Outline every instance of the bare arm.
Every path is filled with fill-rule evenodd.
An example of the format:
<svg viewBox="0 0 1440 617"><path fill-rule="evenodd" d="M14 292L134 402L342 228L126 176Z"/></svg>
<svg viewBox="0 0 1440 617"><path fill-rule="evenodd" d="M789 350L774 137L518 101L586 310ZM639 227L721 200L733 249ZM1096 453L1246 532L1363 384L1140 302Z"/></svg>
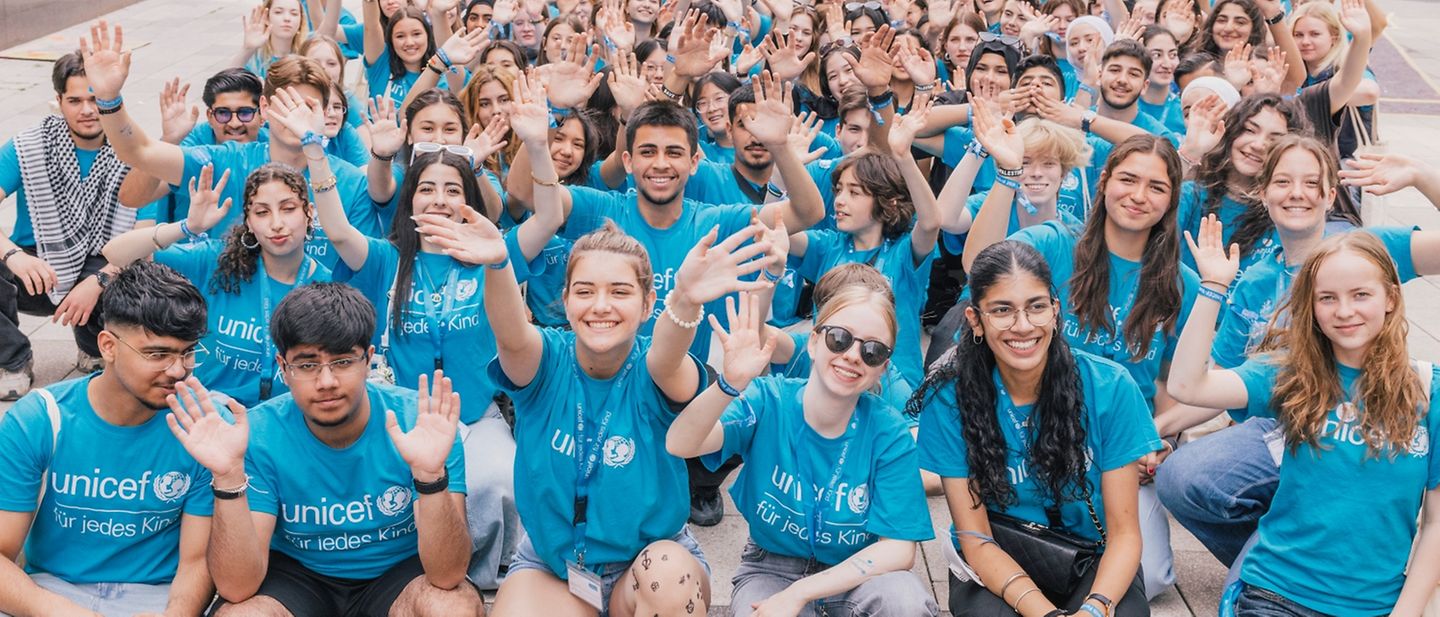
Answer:
<svg viewBox="0 0 1440 617"><path fill-rule="evenodd" d="M993 533L987 512L982 504L976 501L970 490L968 478L942 478L945 497L959 540L961 557L978 574L984 586L1025 617L1040 617L1057 608L1041 594L1031 590L1038 589L1030 579L1015 576L1024 574L1024 570L1008 553L992 540Z"/></svg>
<svg viewBox="0 0 1440 617"><path fill-rule="evenodd" d="M969 231L973 222L973 218L966 205L978 172L983 165L984 160L975 154L967 152L946 181L938 198L940 209L941 226L944 231L954 234L964 234Z"/></svg>
<svg viewBox="0 0 1440 617"><path fill-rule="evenodd" d="M386 49L387 43L384 39L384 33L381 23L381 14L378 2L364 2L362 11L363 33L363 55L365 63L374 64Z"/></svg>
<svg viewBox="0 0 1440 617"><path fill-rule="evenodd" d="M35 584L16 562L29 531L34 515L29 512L0 512L0 553L4 554L0 562L0 610L13 615L52 615L93 617L99 615Z"/></svg>
<svg viewBox="0 0 1440 617"><path fill-rule="evenodd" d="M420 495L415 505L416 529L418 540L418 552L423 565L426 579L429 584L441 589L453 589L464 581L470 557L471 540L468 534L465 512L465 494L444 491L427 495Z"/></svg>
<svg viewBox="0 0 1440 617"><path fill-rule="evenodd" d="M338 192L333 189L325 191L314 191L315 206L320 225L324 230L329 240L347 266L353 270L359 270L367 262L369 246L366 237L353 226L346 215ZM324 155L323 147L318 144L310 144L303 149L307 158L309 172L313 183L322 185L335 177L329 163L328 157Z"/></svg>
<svg viewBox="0 0 1440 617"><path fill-rule="evenodd" d="M1434 594L1440 577L1440 487L1426 491L1424 501L1422 522L1418 539L1400 596L1391 614L1402 617L1420 617Z"/></svg>
<svg viewBox="0 0 1440 617"><path fill-rule="evenodd" d="M1090 591L1111 598L1123 598L1133 581L1140 563L1142 541L1138 513L1138 495L1139 481L1136 466L1128 464L1102 474L1101 491L1105 513L1106 545L1100 560L1095 578Z"/></svg>
<svg viewBox="0 0 1440 617"><path fill-rule="evenodd" d="M114 148L119 159L137 170L147 173L173 185L181 184L184 167L184 157L180 147L151 139L131 118L122 103L114 113L100 114L99 119L108 141ZM109 27L102 24L93 29L89 39L82 38L80 47L91 89L98 99L118 99L129 72L130 52L124 50L122 28L118 25L114 28L113 39Z"/></svg>
<svg viewBox="0 0 1440 617"><path fill-rule="evenodd" d="M1335 76L1326 83L1329 88L1331 103L1330 113L1334 114L1339 112L1347 105L1363 79L1368 62L1372 43L1368 12L1364 9L1363 0L1343 0L1341 11L1342 22L1353 37L1348 49Z"/></svg>
<svg viewBox="0 0 1440 617"><path fill-rule="evenodd" d="M210 517L184 514L180 523L180 558L178 568L172 582L165 614L177 617L201 614L211 601L214 591L207 566L206 555L211 523Z"/></svg>
<svg viewBox="0 0 1440 617"><path fill-rule="evenodd" d="M1216 369L1210 366L1210 354L1213 344L1220 303L1202 294L1196 300L1173 355L1167 384L1169 393L1176 400L1190 405L1219 409L1234 409L1247 407L1249 399L1244 382L1233 370ZM1202 221L1198 243L1185 233L1202 279L1224 285L1225 289L1212 290L1225 293L1239 268L1239 247L1233 245L1228 253L1224 249L1221 224L1212 215ZM1201 283L1208 287L1214 287L1214 283Z"/></svg>

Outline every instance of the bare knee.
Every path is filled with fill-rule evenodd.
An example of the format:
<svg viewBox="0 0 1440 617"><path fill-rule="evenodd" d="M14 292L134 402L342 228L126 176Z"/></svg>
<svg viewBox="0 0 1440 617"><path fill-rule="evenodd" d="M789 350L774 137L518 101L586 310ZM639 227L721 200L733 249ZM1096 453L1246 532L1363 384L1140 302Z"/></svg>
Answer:
<svg viewBox="0 0 1440 617"><path fill-rule="evenodd" d="M484 602L471 584L464 582L452 589L443 589L433 586L422 576L411 581L397 598L389 613L393 617L438 617L465 616L484 617Z"/></svg>
<svg viewBox="0 0 1440 617"><path fill-rule="evenodd" d="M267 596L257 595L238 603L225 603L214 612L214 617L294 617L279 601Z"/></svg>
<svg viewBox="0 0 1440 617"><path fill-rule="evenodd" d="M650 544L637 556L630 570L629 582L638 608L643 606L646 614L654 612L671 615L705 614L708 606L708 582L698 561L687 548L671 540L661 540Z"/></svg>

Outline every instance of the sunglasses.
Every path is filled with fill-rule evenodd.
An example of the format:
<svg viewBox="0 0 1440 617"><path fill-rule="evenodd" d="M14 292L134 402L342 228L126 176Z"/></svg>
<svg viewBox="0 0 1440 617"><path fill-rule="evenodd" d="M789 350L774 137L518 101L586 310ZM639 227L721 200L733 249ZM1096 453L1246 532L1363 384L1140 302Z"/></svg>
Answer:
<svg viewBox="0 0 1440 617"><path fill-rule="evenodd" d="M416 157L422 154L446 152L463 157L473 165L474 161L474 151L468 147L459 145L445 145L429 142L419 142L412 145L412 151L409 163L413 164Z"/></svg>
<svg viewBox="0 0 1440 617"><path fill-rule="evenodd" d="M837 354L844 354L858 342L860 346L860 356L865 365L872 367L878 367L884 364L891 356L893 352L892 348L879 341L858 339L848 330L842 327L826 325L815 328L815 332L821 334L828 350Z"/></svg>
<svg viewBox="0 0 1440 617"><path fill-rule="evenodd" d="M1018 49L1020 45L1020 41L1018 37L1014 36L1001 34L986 31L979 33L979 41L983 43L988 42L993 42L997 41L1002 44L1010 47Z"/></svg>
<svg viewBox="0 0 1440 617"><path fill-rule="evenodd" d="M869 1L865 2L849 2L844 4L845 11L852 12L857 11L863 8L865 9L880 10L882 6L880 2L874 1Z"/></svg>
<svg viewBox="0 0 1440 617"><path fill-rule="evenodd" d="M209 113L218 122L222 124L229 123L233 117L237 117L243 123L248 123L254 120L258 111L258 107L242 107L233 110L229 108L221 107L211 108Z"/></svg>

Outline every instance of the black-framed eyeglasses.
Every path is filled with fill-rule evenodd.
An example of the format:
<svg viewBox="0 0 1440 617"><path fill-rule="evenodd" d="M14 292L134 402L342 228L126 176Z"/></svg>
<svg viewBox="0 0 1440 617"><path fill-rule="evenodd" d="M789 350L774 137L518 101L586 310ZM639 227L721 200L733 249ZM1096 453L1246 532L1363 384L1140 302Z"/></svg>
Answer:
<svg viewBox="0 0 1440 617"><path fill-rule="evenodd" d="M1020 49L1020 41L1018 37L1010 35L993 33L988 31L978 33L980 43L997 42L1016 49Z"/></svg>
<svg viewBox="0 0 1440 617"><path fill-rule="evenodd" d="M354 372L361 369L368 369L368 353L355 356L342 357L328 362L319 362L309 361L292 363L285 360L284 365L286 374L292 378L302 380L313 380L319 378L325 368L329 368L333 375L340 375Z"/></svg>
<svg viewBox="0 0 1440 617"><path fill-rule="evenodd" d="M815 332L822 335L826 348L833 353L840 354L845 353L858 342L860 343L860 357L865 364L872 367L878 367L884 364L891 356L893 352L891 347L877 340L865 339L859 339L847 329L840 326L825 325L815 328Z"/></svg>
<svg viewBox="0 0 1440 617"><path fill-rule="evenodd" d="M1010 330L1017 324L1020 314L1024 314L1027 322L1034 327L1043 327L1052 323L1057 313L1053 299L1034 302L1025 307L1023 311L1012 306L1004 305L987 310L978 311L989 321L991 326L1000 330Z"/></svg>
<svg viewBox="0 0 1440 617"><path fill-rule="evenodd" d="M185 369L193 369L196 365L201 364L208 355L208 351L198 343L182 351L170 350L142 351L133 346L113 331L107 330L114 338L139 356L155 370L169 370L178 360Z"/></svg>
<svg viewBox="0 0 1440 617"><path fill-rule="evenodd" d="M254 120L258 111L258 107L251 107L247 106L234 109L223 107L219 107L211 108L209 112L216 121L222 124L229 123L233 117L237 117L241 123L248 123Z"/></svg>

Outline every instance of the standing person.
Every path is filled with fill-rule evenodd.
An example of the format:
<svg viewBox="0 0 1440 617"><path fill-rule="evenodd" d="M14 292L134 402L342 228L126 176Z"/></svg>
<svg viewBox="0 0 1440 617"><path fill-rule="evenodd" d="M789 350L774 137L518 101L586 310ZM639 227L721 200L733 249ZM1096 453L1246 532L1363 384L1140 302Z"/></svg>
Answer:
<svg viewBox="0 0 1440 617"><path fill-rule="evenodd" d="M1004 241L980 251L969 269L973 304L967 308L955 354L929 378L912 402L911 413L920 413L920 466L941 475L965 579L951 575L950 608L953 615L1044 615L1085 613L1124 616L1149 614L1141 568L1141 529L1137 514L1138 474L1134 463L1160 446L1141 392L1126 369L1106 359L1070 348L1057 323L1060 307L1047 263L1040 252L1022 242ZM1040 589L1025 567L1032 562L994 542L992 511L1099 544L1100 557L1070 589Z"/></svg>
<svg viewBox="0 0 1440 617"><path fill-rule="evenodd" d="M895 307L887 295L859 285L843 289L825 303L807 347L813 361L808 379L760 376L768 369L778 333L762 338L765 307L758 296L742 292L738 304L727 300L730 332L717 327L724 349L724 366L713 383L684 409L666 434L667 449L677 456L699 456L716 467L736 454L746 461L731 492L749 527L749 539L734 577L732 608L735 615L814 613L836 615L937 615L938 609L911 568L918 542L933 538L912 437L902 413L871 391L885 374L897 331ZM779 476L794 482L794 490L775 491L771 483Z"/></svg>
<svg viewBox="0 0 1440 617"><path fill-rule="evenodd" d="M212 475L216 503L207 562L223 603L216 615L482 615L481 597L464 578L469 556L464 510L465 474L457 431L461 400L441 370L419 379L418 392L365 380L375 324L375 309L359 292L343 284L317 283L293 291L276 307L271 334L291 391L249 411L231 400L232 424L221 417L198 379L190 377L170 397L170 427L176 438Z"/></svg>
<svg viewBox="0 0 1440 617"><path fill-rule="evenodd" d="M1440 458L1432 451L1430 437L1440 429L1436 368L1411 360L1406 344L1405 301L1391 252L1377 237L1363 230L1336 235L1317 245L1296 275L1292 293L1281 310L1284 324L1268 333L1262 352L1234 369L1207 368L1217 312L1240 265L1235 245L1226 250L1220 225L1213 216L1203 221L1198 242L1186 233L1208 289L1182 335L1172 368L1171 393L1178 399L1198 406L1245 409L1249 414L1276 417L1285 439L1279 457L1279 484L1269 511L1259 524L1257 542L1240 567L1243 586L1236 605L1237 614L1298 615L1331 614L1420 615L1440 580L1440 516ZM1417 542L1417 519L1423 503L1426 512ZM1327 517L1305 515L1326 508Z"/></svg>
<svg viewBox="0 0 1440 617"><path fill-rule="evenodd" d="M79 52L63 55L52 68L52 81L60 114L45 117L40 126L22 132L0 148L0 199L16 195L16 223L9 238L0 238L0 330L0 400L15 401L30 389L33 377L31 344L18 325L18 312L53 316L52 320L71 327L79 351L76 367L90 373L101 367L97 337L103 325L91 316L103 287L117 270L108 266L99 251L106 241L134 227L135 210L120 207L118 191L130 168L122 162L100 125L101 111Z"/></svg>
<svg viewBox="0 0 1440 617"><path fill-rule="evenodd" d="M200 614L213 594L205 558L212 506L208 473L167 432L162 417L166 399L204 353L198 342L206 328L206 304L194 285L167 267L145 261L120 271L99 301L106 326L97 339L105 365L100 373L40 388L10 408L0 424L0 611L14 615L109 614ZM23 547L26 565L23 571L15 562Z"/></svg>

